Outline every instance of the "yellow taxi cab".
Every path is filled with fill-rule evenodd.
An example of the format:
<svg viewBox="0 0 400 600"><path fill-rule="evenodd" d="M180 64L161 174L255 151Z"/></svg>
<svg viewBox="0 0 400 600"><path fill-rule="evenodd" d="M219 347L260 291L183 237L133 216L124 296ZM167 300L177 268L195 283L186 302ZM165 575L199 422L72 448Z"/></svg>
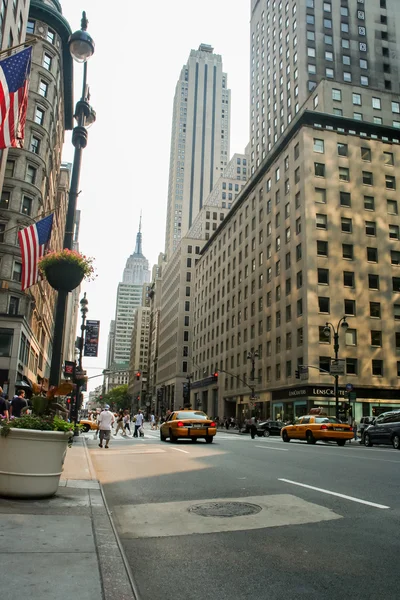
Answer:
<svg viewBox="0 0 400 600"><path fill-rule="evenodd" d="M87 419L80 419L79 423L82 427L83 432L87 432L91 430L97 430L98 428L97 422L93 420Z"/></svg>
<svg viewBox="0 0 400 600"><path fill-rule="evenodd" d="M294 424L283 427L281 431L282 440L289 443L292 439L305 440L309 444L315 444L318 440L325 441L336 441L339 446L344 446L347 440L351 440L354 436L354 434L351 426L342 422L334 417L331 417L317 409L313 409L310 414L296 419Z"/></svg>
<svg viewBox="0 0 400 600"><path fill-rule="evenodd" d="M204 412L190 409L183 409L173 412L169 415L164 423L160 427L160 441L166 441L167 437L173 443L182 438L191 439L194 443L200 438L204 438L207 443L212 443L217 431L216 423L210 419Z"/></svg>

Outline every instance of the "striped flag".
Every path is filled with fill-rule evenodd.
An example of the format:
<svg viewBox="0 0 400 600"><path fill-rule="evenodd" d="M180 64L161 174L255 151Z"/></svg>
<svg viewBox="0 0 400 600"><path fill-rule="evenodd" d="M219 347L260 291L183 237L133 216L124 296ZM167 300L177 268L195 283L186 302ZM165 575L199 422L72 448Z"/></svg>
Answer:
<svg viewBox="0 0 400 600"><path fill-rule="evenodd" d="M22 148L24 143L24 133L28 99L29 77L31 64L32 46L1 61L0 62L0 149L11 147Z"/></svg>
<svg viewBox="0 0 400 600"><path fill-rule="evenodd" d="M38 261L44 254L46 246L50 239L53 222L53 212L52 214L24 229L18 232L18 236L22 257L22 272L21 289L23 290L37 283L40 278L38 270Z"/></svg>

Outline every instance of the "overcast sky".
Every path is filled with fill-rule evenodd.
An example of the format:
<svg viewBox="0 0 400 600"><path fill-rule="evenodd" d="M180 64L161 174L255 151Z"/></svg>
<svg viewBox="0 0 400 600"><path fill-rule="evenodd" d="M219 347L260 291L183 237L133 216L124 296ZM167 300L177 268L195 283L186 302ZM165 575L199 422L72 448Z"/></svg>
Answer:
<svg viewBox="0 0 400 600"><path fill-rule="evenodd" d="M84 358L84 364L89 376L99 373L104 368L110 320L114 318L117 285L121 279L126 260L134 250L140 214L142 210L143 251L151 268L164 248L172 110L175 87L182 67L187 61L191 49L197 49L200 43L209 43L222 58L224 72L228 73L228 86L231 90L231 135L230 154L243 152L249 138L249 34L250 0L169 0L135 1L129 0L115 0L111 3L87 0L62 0L63 12L73 31L79 29L82 10L86 10L89 22L88 31L95 41L96 50L88 65L88 79L91 95L91 103L97 114L97 122L90 128L88 146L84 151L80 185L79 207L81 212L80 250L94 258L98 275L97 280L84 286L89 303L88 318L101 320L99 358ZM72 162L74 149L67 133L62 159ZM75 101L80 93L82 79L79 65L75 64ZM102 383L100 378L90 380L89 390Z"/></svg>

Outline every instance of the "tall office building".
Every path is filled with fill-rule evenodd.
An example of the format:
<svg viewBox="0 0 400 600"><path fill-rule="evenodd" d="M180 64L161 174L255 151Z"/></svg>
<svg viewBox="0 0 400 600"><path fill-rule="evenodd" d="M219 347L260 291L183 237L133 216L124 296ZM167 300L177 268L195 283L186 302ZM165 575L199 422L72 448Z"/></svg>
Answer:
<svg viewBox="0 0 400 600"><path fill-rule="evenodd" d="M73 127L73 104L72 59L68 49L68 39L72 30L62 14L60 3L56 0L49 1L31 0L31 2L2 2L0 9L0 40L3 48L21 43L33 35L36 42L33 46L24 149L10 148L1 153L0 184L1 195L0 205L0 385L8 387L8 393L12 395L16 386L30 388L32 383L48 378L51 358L55 308L57 293L43 280L25 291L21 291L22 262L17 232L52 212L54 216L53 228L50 243L51 250L62 249L69 187L69 168L62 166L61 157L65 131ZM74 338L76 324L74 306L69 303L68 322ZM73 338L68 338L65 346L66 358L74 357Z"/></svg>
<svg viewBox="0 0 400 600"><path fill-rule="evenodd" d="M334 381L330 372L338 344L339 402L340 417L348 419L345 384L352 384L356 397L351 407L356 419L400 406L400 209L397 191L400 185L400 105L398 65L400 4L394 0L324 2L311 0L286 1L251 0L251 123L250 157L253 175L214 235L206 242L195 270L193 357L196 367L192 402L201 401L205 411L215 408L214 386L204 374L218 370L218 414L246 417L254 411L262 417L289 418L306 414L311 407L322 406L334 416L336 408ZM301 370L305 380L299 382L295 373ZM345 316L347 329L340 326ZM256 398L249 398L254 387Z"/></svg>
<svg viewBox="0 0 400 600"><path fill-rule="evenodd" d="M118 364L123 363L129 365L131 351L132 335L135 309L143 305L143 284L148 283L150 279L150 273L148 265L148 261L142 253L142 244L141 221L136 239L136 245L134 253L127 259L126 266L123 273L123 279L118 286L116 307L115 322L114 347L111 354L114 363Z"/></svg>
<svg viewBox="0 0 400 600"><path fill-rule="evenodd" d="M398 0L375 0L371 2L345 0L340 2L316 0L251 0L251 76L250 107L251 167L253 173L298 113L305 101L322 79L388 92L399 92L399 70L397 58L399 39L400 16ZM353 110L351 106L348 116L353 116ZM357 114L364 111L353 109Z"/></svg>
<svg viewBox="0 0 400 600"><path fill-rule="evenodd" d="M176 87L173 109L167 215L166 224L165 252L168 261L181 240L187 232L212 189L215 182L220 176L229 159L230 135L230 91L227 87L227 75L223 71L221 55L214 54L213 48L206 44L201 44L198 50L192 50L187 63L182 69Z"/></svg>

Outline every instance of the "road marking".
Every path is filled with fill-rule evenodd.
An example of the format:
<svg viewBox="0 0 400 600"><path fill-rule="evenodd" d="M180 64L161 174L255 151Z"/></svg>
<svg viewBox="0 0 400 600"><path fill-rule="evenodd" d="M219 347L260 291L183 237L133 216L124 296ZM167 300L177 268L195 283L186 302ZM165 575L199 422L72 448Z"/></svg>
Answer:
<svg viewBox="0 0 400 600"><path fill-rule="evenodd" d="M189 452L185 450L178 448L173 447L170 449L174 450L184 453L189 454Z"/></svg>
<svg viewBox="0 0 400 600"><path fill-rule="evenodd" d="M284 451L288 452L289 450L287 449L274 447L268 446L264 446L256 445L255 447L264 449L273 450Z"/></svg>
<svg viewBox="0 0 400 600"><path fill-rule="evenodd" d="M316 487L298 482L292 481L287 479L279 478L277 479L283 482L302 487L323 493L341 498L373 507L381 509L388 509L391 507L375 503L357 498L331 491Z"/></svg>

